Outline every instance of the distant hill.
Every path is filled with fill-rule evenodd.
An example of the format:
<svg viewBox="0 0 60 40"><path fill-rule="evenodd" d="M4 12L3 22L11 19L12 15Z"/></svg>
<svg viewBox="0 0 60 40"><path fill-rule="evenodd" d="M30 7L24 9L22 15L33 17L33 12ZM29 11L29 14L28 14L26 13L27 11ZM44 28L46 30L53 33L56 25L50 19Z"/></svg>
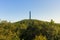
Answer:
<svg viewBox="0 0 60 40"><path fill-rule="evenodd" d="M12 22L2 21L0 24L0 40L60 40L60 24L54 23L54 21L52 19L51 22L44 21L32 19L31 20L27 19L24 20L22 20L17 22L11 23Z"/></svg>

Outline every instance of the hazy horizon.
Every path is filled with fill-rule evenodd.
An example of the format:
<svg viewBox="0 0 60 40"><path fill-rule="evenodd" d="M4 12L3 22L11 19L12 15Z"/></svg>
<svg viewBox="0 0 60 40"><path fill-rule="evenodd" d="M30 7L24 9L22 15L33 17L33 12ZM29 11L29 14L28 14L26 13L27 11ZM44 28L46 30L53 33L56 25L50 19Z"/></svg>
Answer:
<svg viewBox="0 0 60 40"><path fill-rule="evenodd" d="M0 19L3 20L13 21L11 22L16 21L17 21L25 19L29 19L29 11L31 11L32 17L32 19L36 19L40 20L49 21L52 19L57 23L60 23L60 17L59 19L60 15L60 0L0 0Z"/></svg>

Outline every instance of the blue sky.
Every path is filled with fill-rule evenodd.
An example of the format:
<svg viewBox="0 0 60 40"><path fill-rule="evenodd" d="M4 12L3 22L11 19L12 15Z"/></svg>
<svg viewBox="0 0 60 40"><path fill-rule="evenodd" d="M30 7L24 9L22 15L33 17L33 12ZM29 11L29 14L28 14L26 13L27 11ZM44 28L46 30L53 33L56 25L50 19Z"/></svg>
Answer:
<svg viewBox="0 0 60 40"><path fill-rule="evenodd" d="M32 19L38 19L39 20L50 21L52 18L55 22L60 23L60 0L0 0L0 19L3 20L13 21L17 21L25 19L29 19L29 11L31 11L32 15Z"/></svg>

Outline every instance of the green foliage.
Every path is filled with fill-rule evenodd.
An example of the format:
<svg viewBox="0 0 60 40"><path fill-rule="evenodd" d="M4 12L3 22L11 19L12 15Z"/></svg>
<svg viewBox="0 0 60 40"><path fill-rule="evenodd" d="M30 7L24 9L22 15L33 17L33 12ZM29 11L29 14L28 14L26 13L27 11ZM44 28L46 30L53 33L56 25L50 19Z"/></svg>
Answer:
<svg viewBox="0 0 60 40"><path fill-rule="evenodd" d="M54 23L54 21L52 19L51 22L40 21L38 20L34 20L30 19L32 20L24 20L13 23L5 21L0 22L0 40L60 40L60 24Z"/></svg>
<svg viewBox="0 0 60 40"><path fill-rule="evenodd" d="M47 40L46 36L44 36L40 34L39 36L35 36L35 39L33 40Z"/></svg>
<svg viewBox="0 0 60 40"><path fill-rule="evenodd" d="M54 24L54 22L52 18L50 23L53 24Z"/></svg>

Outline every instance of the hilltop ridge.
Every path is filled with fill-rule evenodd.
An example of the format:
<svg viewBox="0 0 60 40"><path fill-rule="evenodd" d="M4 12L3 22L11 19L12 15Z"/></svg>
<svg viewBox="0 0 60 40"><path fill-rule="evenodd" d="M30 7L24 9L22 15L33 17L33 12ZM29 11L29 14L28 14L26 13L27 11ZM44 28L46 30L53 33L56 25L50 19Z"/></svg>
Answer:
<svg viewBox="0 0 60 40"><path fill-rule="evenodd" d="M54 21L52 19L50 22L46 21L38 20L33 19L29 20L30 19L26 19L12 23L5 21L7 22L4 21L0 23L0 40L9 40L7 39L12 40L24 40L22 39L27 40L60 40L60 24L54 23Z"/></svg>

